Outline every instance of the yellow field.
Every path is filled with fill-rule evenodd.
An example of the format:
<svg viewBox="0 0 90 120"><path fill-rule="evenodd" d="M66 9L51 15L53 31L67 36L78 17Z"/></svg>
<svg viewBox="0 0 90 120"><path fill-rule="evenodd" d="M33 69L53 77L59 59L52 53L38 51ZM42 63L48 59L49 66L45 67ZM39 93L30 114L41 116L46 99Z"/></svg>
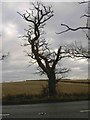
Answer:
<svg viewBox="0 0 90 120"><path fill-rule="evenodd" d="M0 84L0 100L2 97L2 84Z"/></svg>
<svg viewBox="0 0 90 120"><path fill-rule="evenodd" d="M21 82L17 82L3 83L2 86L2 94L3 98L9 95L20 95L18 94L22 95L20 94L25 95L37 95L41 94L41 92L43 88L44 85L44 88L47 84L47 81L25 81ZM58 82L57 87L57 91L59 95L62 94L73 94L71 95L76 94L88 94L88 92L90 93L89 89L88 88L88 84L83 82L87 81L86 82L88 81L84 80L86 81L83 80L81 81L73 81L77 83L75 83L68 81L62 81Z"/></svg>
<svg viewBox="0 0 90 120"><path fill-rule="evenodd" d="M7 83L3 83L2 88L2 92L3 90L2 95L4 97L8 95L15 95L19 94L34 95L39 95L40 94L42 90L42 86L46 86L47 84L47 82L45 81L26 81L22 82L15 82Z"/></svg>

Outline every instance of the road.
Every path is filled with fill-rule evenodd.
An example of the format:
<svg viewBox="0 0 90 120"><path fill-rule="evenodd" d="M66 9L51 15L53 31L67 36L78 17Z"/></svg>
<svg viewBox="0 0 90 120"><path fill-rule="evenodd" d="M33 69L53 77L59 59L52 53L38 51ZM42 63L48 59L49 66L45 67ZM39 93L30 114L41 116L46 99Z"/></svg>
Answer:
<svg viewBox="0 0 90 120"><path fill-rule="evenodd" d="M53 103L48 103L40 104L24 105L13 105L3 106L2 108L3 114L3 118L88 118L88 114L90 111L88 108L88 101L79 101L75 102L69 102Z"/></svg>

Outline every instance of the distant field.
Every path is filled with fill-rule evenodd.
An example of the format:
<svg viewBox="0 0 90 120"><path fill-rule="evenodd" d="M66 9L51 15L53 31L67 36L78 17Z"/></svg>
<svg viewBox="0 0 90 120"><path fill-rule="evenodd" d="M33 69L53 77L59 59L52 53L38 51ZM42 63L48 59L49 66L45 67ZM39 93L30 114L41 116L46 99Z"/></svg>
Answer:
<svg viewBox="0 0 90 120"><path fill-rule="evenodd" d="M2 97L2 85L0 83L0 100Z"/></svg>
<svg viewBox="0 0 90 120"><path fill-rule="evenodd" d="M44 87L48 84L47 81L43 80L37 81L38 80L33 81L35 80L31 81L16 82L4 83L2 85L2 97L4 98L9 95L11 96L20 95L40 95L42 91L43 87ZM58 95L67 94L73 95L74 94L78 94L76 95L82 94L86 94L90 93L89 89L88 88L90 82L87 80L73 80L75 81L71 80L63 80L59 82L58 81L57 87L57 91Z"/></svg>

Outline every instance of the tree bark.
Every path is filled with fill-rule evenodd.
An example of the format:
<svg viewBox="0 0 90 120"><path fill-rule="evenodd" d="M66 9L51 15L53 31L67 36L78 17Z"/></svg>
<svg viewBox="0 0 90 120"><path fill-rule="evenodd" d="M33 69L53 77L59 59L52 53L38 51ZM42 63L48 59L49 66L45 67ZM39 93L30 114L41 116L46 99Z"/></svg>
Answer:
<svg viewBox="0 0 90 120"><path fill-rule="evenodd" d="M49 69L48 78L49 78L48 83L49 92L49 96L55 96L56 94L56 79L54 70L51 68Z"/></svg>

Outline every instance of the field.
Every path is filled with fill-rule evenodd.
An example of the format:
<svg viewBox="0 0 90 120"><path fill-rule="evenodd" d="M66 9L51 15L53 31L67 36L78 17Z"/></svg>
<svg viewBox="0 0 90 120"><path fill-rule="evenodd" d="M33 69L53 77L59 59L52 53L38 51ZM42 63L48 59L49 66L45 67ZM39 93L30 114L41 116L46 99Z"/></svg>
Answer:
<svg viewBox="0 0 90 120"><path fill-rule="evenodd" d="M15 96L20 98L20 97L24 96L24 98L28 96L30 98L32 97L33 98L37 97L40 98L42 97L40 96L44 94L42 93L46 91L43 91L44 89L47 85L47 80L42 80L36 81L38 80L33 81L35 80L29 81L29 80L27 81L17 82L3 83L2 86L2 92L3 102L5 99L6 101L8 97L9 101L13 96L15 100ZM78 98L76 99L85 99L83 98L87 99L87 96L90 92L88 88L89 86L90 81L86 80L63 80L59 82L58 83L56 88L57 90L58 98L63 99L67 99L69 98L74 99Z"/></svg>

